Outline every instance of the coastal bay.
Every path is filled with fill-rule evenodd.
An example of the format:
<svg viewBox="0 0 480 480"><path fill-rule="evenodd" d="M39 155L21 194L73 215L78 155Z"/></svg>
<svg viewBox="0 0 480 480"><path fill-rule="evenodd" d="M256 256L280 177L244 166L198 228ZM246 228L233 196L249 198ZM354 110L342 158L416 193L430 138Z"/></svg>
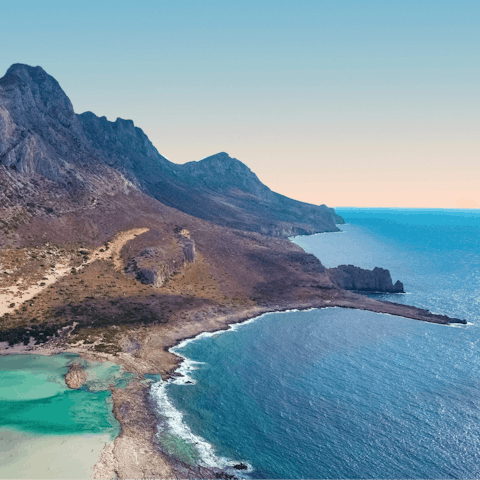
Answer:
<svg viewBox="0 0 480 480"><path fill-rule="evenodd" d="M165 380L171 377L181 362L181 358L167 350L187 338L191 338L203 332L215 332L221 329L228 329L229 325L245 321L268 312L329 307L343 307L383 312L439 323L448 323L451 319L410 306L378 301L363 295L329 288L318 295L301 300L292 298L278 299L263 306L231 306L222 312L209 309L195 321L185 322L181 320L138 330L133 338L131 330L117 336L116 345L121 346L124 352L92 351L91 342L80 342L68 332L60 343L55 339L47 344L26 347L30 353L40 352L50 354L68 351L82 355L85 359L102 362L109 361L121 365L124 370L142 376L146 374L162 375ZM167 421L152 401L150 383L134 379L123 389L113 388L113 412L123 429L95 469L104 473L106 478L114 472L125 478L142 476L166 476L209 477L213 475L226 475L234 473L231 468L233 462L205 463L194 453L186 457L177 450L164 446L156 434L159 422ZM186 277L192 273L193 266L180 276L172 279L165 288L170 292L182 288ZM96 265L102 265L101 260L83 268L82 275L88 275L91 269L95 272L103 272ZM57 288L61 289L67 279L61 281ZM181 440L187 450L192 449ZM141 463L134 459L142 458Z"/></svg>
<svg viewBox="0 0 480 480"><path fill-rule="evenodd" d="M405 303L412 299L418 304L432 308L434 298L440 310L470 319L467 325L433 325L391 316L338 308L269 314L228 331L201 335L172 349L185 360L178 372L183 375L155 388L160 407L167 397L188 428L180 428L178 416L172 416L172 429L185 439L199 438L215 446L213 453L226 465L241 461L249 466L252 478L422 478L428 476L465 479L478 469L475 453L478 448L478 413L474 406L479 393L475 379L480 367L476 353L478 314L475 303L467 301L478 294L478 282L465 274L452 291L450 282L441 281L452 266L460 264L465 256L470 260L464 267L474 271L480 260L475 242L480 226L480 214L468 213L464 219L456 212L432 212L433 217L406 217L401 211L382 211L376 229L364 227L358 236L347 223L345 233L298 238L307 248L322 257L322 249L330 249L325 258L328 266L335 267L335 237L341 244L337 247L343 262L354 262L366 267L379 255L393 271L399 258L385 255L393 246L391 231L400 239L394 250L401 259L410 258L401 274L407 288L407 295L381 295L382 299L400 296ZM428 258L428 246L435 246L429 257L437 265L428 271L436 291L415 289L417 257ZM359 218L368 218L371 225L375 225L376 213L363 211ZM420 221L421 239L407 224ZM443 231L442 242L436 242L438 226ZM462 244L458 242L457 230L463 231ZM372 241L383 248L368 249ZM426 235L422 225L429 225L430 235ZM360 228L362 220L351 220ZM448 306L452 297L459 301Z"/></svg>

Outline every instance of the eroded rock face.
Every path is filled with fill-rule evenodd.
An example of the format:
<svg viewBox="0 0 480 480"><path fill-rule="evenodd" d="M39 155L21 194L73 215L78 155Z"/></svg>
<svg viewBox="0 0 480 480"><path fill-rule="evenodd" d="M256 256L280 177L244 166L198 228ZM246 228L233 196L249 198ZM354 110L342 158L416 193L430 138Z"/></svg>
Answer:
<svg viewBox="0 0 480 480"><path fill-rule="evenodd" d="M87 373L81 365L77 363L73 363L65 377L65 382L69 388L74 389L78 389L82 387L86 383L87 379Z"/></svg>
<svg viewBox="0 0 480 480"><path fill-rule="evenodd" d="M181 233L177 233L174 244L167 248L163 246L149 247L145 249L137 256L129 260L124 272L135 275L136 279L145 284L150 284L159 287L172 275L179 272L183 268L186 263L194 263L196 256L196 250L194 240L190 238L189 232L183 229Z"/></svg>
<svg viewBox="0 0 480 480"><path fill-rule="evenodd" d="M5 75L0 81L0 158L2 164L27 176L38 173L52 180L59 180L65 172L65 161L78 159L85 148L87 141L70 101L54 78L49 75L40 67L31 67L26 65L16 64L10 67Z"/></svg>
<svg viewBox="0 0 480 480"><path fill-rule="evenodd" d="M393 284L390 272L386 269L376 267L372 270L363 269L352 265L341 265L335 268L328 269L328 273L333 282L343 289L352 290L363 292L376 292L399 293L404 293L404 288L402 282L398 281Z"/></svg>

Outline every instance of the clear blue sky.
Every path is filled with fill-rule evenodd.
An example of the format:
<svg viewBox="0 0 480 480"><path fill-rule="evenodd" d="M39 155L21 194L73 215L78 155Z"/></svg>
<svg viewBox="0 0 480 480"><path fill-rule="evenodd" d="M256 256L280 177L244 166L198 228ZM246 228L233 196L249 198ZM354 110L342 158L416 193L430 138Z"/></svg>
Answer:
<svg viewBox="0 0 480 480"><path fill-rule="evenodd" d="M340 0L322 1L244 0L240 2L203 0L151 1L46 1L1 2L0 71L4 72L13 62L40 65L59 81L79 113L88 110L113 120L118 117L130 118L145 131L161 153L176 163L199 159L223 150L245 162L272 189L301 200L332 205L383 206L455 207L459 201L480 205L480 1L390 1Z"/></svg>

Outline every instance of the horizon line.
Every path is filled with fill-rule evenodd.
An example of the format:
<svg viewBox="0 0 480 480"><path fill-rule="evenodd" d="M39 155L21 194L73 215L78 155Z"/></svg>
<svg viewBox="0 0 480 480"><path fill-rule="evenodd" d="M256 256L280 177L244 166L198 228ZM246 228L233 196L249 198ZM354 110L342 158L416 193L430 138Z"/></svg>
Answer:
<svg viewBox="0 0 480 480"><path fill-rule="evenodd" d="M370 206L364 206L360 207L354 206L335 206L331 208L338 209L392 209L415 210L452 210L467 211L465 210L472 211L480 211L480 207L478 208L443 207L402 207L398 206L392 207Z"/></svg>

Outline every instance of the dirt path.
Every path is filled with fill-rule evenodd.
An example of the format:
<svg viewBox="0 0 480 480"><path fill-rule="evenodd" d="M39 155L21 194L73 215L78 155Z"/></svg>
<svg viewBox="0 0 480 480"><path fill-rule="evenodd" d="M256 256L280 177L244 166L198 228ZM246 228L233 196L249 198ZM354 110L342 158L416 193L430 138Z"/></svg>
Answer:
<svg viewBox="0 0 480 480"><path fill-rule="evenodd" d="M96 258L92 258L91 262L98 259L109 259L111 256L116 270L123 270L124 266L123 261L120 255L122 249L125 244L137 236L150 230L147 228L139 228L118 233L115 238L109 245L108 251L102 248L97 250L91 254ZM99 250L105 250L102 252Z"/></svg>
<svg viewBox="0 0 480 480"><path fill-rule="evenodd" d="M71 268L70 265L57 264L51 273L47 273L43 279L39 282L34 284L29 284L28 278L23 278L14 286L0 289L0 317L6 313L10 313L18 309L22 304L31 299L64 276L68 274ZM138 228L118 233L112 242L108 244L108 249L100 248L92 252L90 259L83 264L79 269L99 259L112 259L116 270L123 270L123 262L120 253L125 244L137 236L148 231L148 228Z"/></svg>

